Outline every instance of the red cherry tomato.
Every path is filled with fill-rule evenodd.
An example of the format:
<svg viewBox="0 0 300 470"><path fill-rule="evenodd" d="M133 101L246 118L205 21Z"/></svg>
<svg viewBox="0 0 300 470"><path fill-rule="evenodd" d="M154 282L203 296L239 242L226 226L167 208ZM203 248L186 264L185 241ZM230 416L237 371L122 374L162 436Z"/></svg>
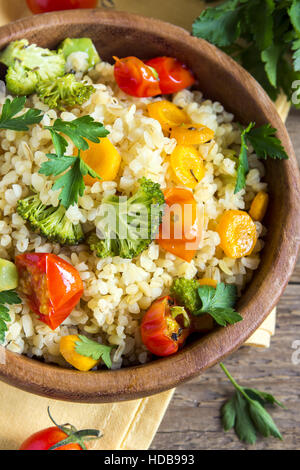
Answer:
<svg viewBox="0 0 300 470"><path fill-rule="evenodd" d="M187 67L187 66L176 59L171 57L159 57L146 61L145 63L156 70L158 74L160 82L160 87L162 94L169 94L177 92L186 88L190 86L196 82L195 78L193 74Z"/></svg>
<svg viewBox="0 0 300 470"><path fill-rule="evenodd" d="M38 432L34 434L24 441L19 450L48 450L54 445L62 441L68 437L68 435L55 426L53 426ZM63 446L57 448L57 450L83 450L79 444L75 443L72 443L67 445Z"/></svg>
<svg viewBox="0 0 300 470"><path fill-rule="evenodd" d="M131 96L140 97L149 97L161 94L158 77L155 71L150 67L144 64L141 60L136 57L131 56L121 59L114 57L116 62L114 66L114 73L115 79L120 89Z"/></svg>
<svg viewBox="0 0 300 470"><path fill-rule="evenodd" d="M94 8L98 5L98 0L26 0L28 6L33 13L36 14L54 11L63 10L82 8Z"/></svg>
<svg viewBox="0 0 300 470"><path fill-rule="evenodd" d="M78 431L74 426L69 424L59 425L55 422L50 413L49 406L48 409L48 413L49 417L55 426L47 428L35 433L25 440L19 450L88 450L84 440L92 440L99 439L101 435L100 431L93 429L86 429Z"/></svg>
<svg viewBox="0 0 300 470"><path fill-rule="evenodd" d="M190 331L188 327L183 328L177 320L172 315L172 307L174 307L174 301L169 295L154 301L144 316L141 325L141 333L142 341L149 351L158 356L167 356L176 353L183 344Z"/></svg>
<svg viewBox="0 0 300 470"><path fill-rule="evenodd" d="M40 318L40 320L47 324L54 330L65 320L79 301L83 293L83 283L77 270L67 262L61 258L53 254L43 253L27 253L17 256L15 260L20 279L20 291L26 295L29 301L30 307Z"/></svg>

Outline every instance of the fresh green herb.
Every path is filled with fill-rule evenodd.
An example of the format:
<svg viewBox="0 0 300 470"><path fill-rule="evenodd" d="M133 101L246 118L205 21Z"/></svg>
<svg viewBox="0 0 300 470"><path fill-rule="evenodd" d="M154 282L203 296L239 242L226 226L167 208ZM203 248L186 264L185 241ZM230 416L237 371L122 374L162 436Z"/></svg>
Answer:
<svg viewBox="0 0 300 470"><path fill-rule="evenodd" d="M250 123L247 128L243 129L241 133L241 147L238 161L237 176L235 189L235 193L237 193L246 186L246 176L249 170L247 152L248 148L247 143L251 144L258 158L265 159L268 157L275 159L289 159L279 139L275 137L276 129L272 128L270 124L268 124L255 128L255 123Z"/></svg>
<svg viewBox="0 0 300 470"><path fill-rule="evenodd" d="M9 309L6 305L20 304L22 300L18 297L17 293L13 290L6 290L8 291L4 291L0 292L0 343L3 343L5 339L5 335L8 330L7 323L7 322L11 321L11 318L9 314Z"/></svg>
<svg viewBox="0 0 300 470"><path fill-rule="evenodd" d="M255 444L257 437L257 432L266 437L272 436L282 440L282 436L270 415L265 408L266 404L278 405L282 407L284 406L270 394L254 389L242 387L235 381L223 363L219 364L234 387L236 391L232 398L227 401L223 406L221 410L222 420L224 430L227 431L234 428L239 439L244 442L250 444Z"/></svg>
<svg viewBox="0 0 300 470"><path fill-rule="evenodd" d="M112 364L110 354L113 346L107 346L96 342L82 335L78 335L80 341L75 342L76 346L75 351L82 356L90 357L95 360L103 359L102 360L107 367L107 368L111 368Z"/></svg>
<svg viewBox="0 0 300 470"><path fill-rule="evenodd" d="M139 189L129 198L114 195L104 199L100 207L100 213L95 222L98 232L93 234L89 237L88 242L91 250L95 252L98 257L103 258L117 256L127 259L131 259L137 256L150 245L151 241L155 239L161 223L165 200L159 184L142 177L139 181L140 185Z"/></svg>
<svg viewBox="0 0 300 470"><path fill-rule="evenodd" d="M21 115L16 117L23 109L26 101L26 97L17 97L11 100L7 98L3 106L2 111L0 118L0 129L8 129L18 131L28 131L29 127L28 126L33 124L40 123L43 118L43 115L41 111L37 109L30 109L25 113Z"/></svg>
<svg viewBox="0 0 300 470"><path fill-rule="evenodd" d="M83 196L85 187L83 176L88 175L94 178L101 179L101 177L88 165L84 161L80 156L80 151L89 149L89 145L87 139L96 143L100 142L100 137L105 137L109 133L101 123L96 123L91 116L84 116L67 123L58 118L53 125L44 127L50 131L55 149L56 154L47 154L49 161L43 163L38 173L55 176L61 175L55 182L52 189L57 190L61 189L59 196L61 203L66 209L72 205L78 202L78 197ZM69 156L65 155L68 144L67 140L61 134L67 135L78 149L78 156Z"/></svg>
<svg viewBox="0 0 300 470"><path fill-rule="evenodd" d="M242 318L233 308L236 302L237 296L237 290L235 285L227 285L223 283L218 283L216 288L209 286L200 286L196 279L189 280L184 278L178 278L173 281L170 294L192 314L197 316L206 313L212 316L217 324L224 326L235 323L242 320Z"/></svg>
<svg viewBox="0 0 300 470"><path fill-rule="evenodd" d="M236 302L237 295L236 286L232 285L226 285L223 283L218 283L216 288L209 286L202 286L198 288L198 294L202 302L202 308L195 312L194 315L198 315L203 313L207 313L212 316L216 323L222 326L226 326L228 324L233 324L242 320L242 316L233 309Z"/></svg>
<svg viewBox="0 0 300 470"><path fill-rule="evenodd" d="M290 100L295 89L292 86L293 82L300 79L300 5L299 0L227 0L216 6L206 8L195 21L192 28L193 35L203 38L221 48L239 62L260 82L272 99L276 99L282 89Z"/></svg>
<svg viewBox="0 0 300 470"><path fill-rule="evenodd" d="M110 133L105 128L102 123L96 122L91 116L87 115L69 122L60 120L60 118L55 120L53 126L45 126L45 128L49 130L51 134L55 148L57 156L60 157L64 155L68 145L66 140L61 134L68 136L79 150L87 150L89 147L87 140L91 141L95 143L99 143L101 138L105 137Z"/></svg>

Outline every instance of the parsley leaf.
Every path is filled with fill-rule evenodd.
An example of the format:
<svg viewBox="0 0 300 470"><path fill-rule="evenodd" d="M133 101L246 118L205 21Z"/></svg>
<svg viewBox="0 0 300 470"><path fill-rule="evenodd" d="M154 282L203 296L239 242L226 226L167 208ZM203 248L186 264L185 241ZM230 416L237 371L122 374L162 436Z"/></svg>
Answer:
<svg viewBox="0 0 300 470"><path fill-rule="evenodd" d="M241 145L239 157L238 161L237 176L235 190L234 192L235 194L242 190L246 185L246 176L249 170L247 151L248 149L246 142L246 134L251 130L254 125L254 123L250 123L247 128L244 129L241 133Z"/></svg>
<svg viewBox="0 0 300 470"><path fill-rule="evenodd" d="M17 97L12 100L7 98L3 106L2 111L0 118L0 129L7 129L19 131L29 131L29 125L33 124L40 123L43 118L43 115L41 111L37 109L30 109L25 113L20 116L16 117L16 115L22 111L25 105L26 97Z"/></svg>
<svg viewBox="0 0 300 470"><path fill-rule="evenodd" d="M272 128L270 124L266 124L256 128L252 128L246 133L246 137L247 141L251 144L255 152L259 158L266 159L269 157L275 159L288 159L288 156L283 147L280 140L275 136L276 132L276 128Z"/></svg>
<svg viewBox="0 0 300 470"><path fill-rule="evenodd" d="M225 432L234 428L239 439L245 443L252 444L256 442L258 431L263 437L268 437L272 436L282 440L282 437L270 414L265 410L265 404L284 406L279 402L270 394L253 389L240 386L233 378L223 363L219 363L222 369L233 385L236 389L235 394L221 407L221 416L223 427Z"/></svg>
<svg viewBox="0 0 300 470"><path fill-rule="evenodd" d="M55 154L46 154L50 161L42 163L39 173L48 176L52 175L57 176L62 173L66 172L56 180L52 187L52 190L62 189L58 197L62 204L66 209L70 206L78 202L78 197L83 196L85 187L83 176L90 175L91 177L101 179L99 175L80 158L80 151L77 157L65 156L60 157Z"/></svg>
<svg viewBox="0 0 300 470"><path fill-rule="evenodd" d="M203 11L193 24L193 29L192 31L194 36L201 37L218 46L229 46L236 40L240 33L240 22L241 18L240 14L241 8L238 8L239 0L230 0L214 8L208 8Z"/></svg>
<svg viewBox="0 0 300 470"><path fill-rule="evenodd" d="M271 98L274 101L282 90L291 99L294 80L300 80L300 53L299 49L300 27L300 0L226 0L216 6L206 8L193 23L192 34L200 38L204 38L222 49L229 54L251 73L265 89ZM296 107L299 103L293 103Z"/></svg>
<svg viewBox="0 0 300 470"><path fill-rule="evenodd" d="M254 128L255 123L250 123L248 127L241 132L241 146L238 163L236 184L234 193L237 193L246 186L246 176L249 170L247 152L248 148L247 143L251 144L258 158L265 159L268 157L275 159L288 159L288 156L283 147L279 139L275 137L276 129L272 128L270 124L266 124L260 127Z"/></svg>
<svg viewBox="0 0 300 470"><path fill-rule="evenodd" d="M211 286L202 286L198 288L198 293L202 303L202 307L193 314L198 315L203 313L207 313L212 316L217 323L222 326L226 326L228 324L233 324L242 320L241 315L233 309L236 302L237 294L236 286L232 285L226 285L223 283L218 283L217 287L215 288Z"/></svg>
<svg viewBox="0 0 300 470"><path fill-rule="evenodd" d="M64 155L68 144L66 140L60 133L67 135L78 149L82 150L86 150L90 147L86 139L98 144L100 141L99 137L106 137L109 133L102 124L95 121L92 117L87 115L76 119L72 121L62 121L60 118L55 120L53 126L45 126L51 133L56 152L58 156Z"/></svg>
<svg viewBox="0 0 300 470"><path fill-rule="evenodd" d="M10 321L11 319L10 315L9 314L9 308L4 304L12 305L21 303L21 300L17 294L14 290L7 290L9 291L4 291L0 292L0 343L3 343L5 339L5 335L8 329L6 323Z"/></svg>
<svg viewBox="0 0 300 470"><path fill-rule="evenodd" d="M91 357L92 359L97 360L102 359L107 368L111 368L112 364L111 360L110 353L113 347L114 346L107 346L96 342L82 335L78 335L80 341L75 342L76 346L75 350L77 353L87 357Z"/></svg>
<svg viewBox="0 0 300 470"><path fill-rule="evenodd" d="M89 141L100 143L99 137L104 137L109 134L102 123L95 122L91 116L84 116L68 122L56 119L53 125L44 127L50 131L56 153L54 154L47 154L49 161L42 163L39 173L48 176L56 176L61 175L55 182L52 187L53 190L61 189L59 196L59 200L66 209L70 206L78 202L78 197L84 194L85 185L83 177L88 174L93 178L101 179L101 176L96 173L91 167L84 162L80 156L80 151L89 149ZM78 152L77 157L64 155L68 146L68 142L61 133L68 136L77 148Z"/></svg>

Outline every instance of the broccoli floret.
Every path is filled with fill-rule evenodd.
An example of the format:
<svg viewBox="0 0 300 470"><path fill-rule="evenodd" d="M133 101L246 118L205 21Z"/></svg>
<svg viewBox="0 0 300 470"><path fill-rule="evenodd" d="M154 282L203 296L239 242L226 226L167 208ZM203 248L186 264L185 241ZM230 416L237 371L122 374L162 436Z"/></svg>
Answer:
<svg viewBox="0 0 300 470"><path fill-rule="evenodd" d="M62 52L66 60L67 73L72 70L78 72L87 72L89 69L94 67L101 60L95 47L91 39L89 38L66 38L61 44L58 49L58 52Z"/></svg>
<svg viewBox="0 0 300 470"><path fill-rule="evenodd" d="M92 234L88 240L91 250L96 252L96 255L101 258L109 256L119 256L127 259L131 259L139 255L142 251L148 247L152 240L156 237L162 217L165 200L159 184L153 182L143 177L139 182L141 186L136 193L128 199L116 196L110 196L104 200L101 206L101 214L96 220L97 231L101 233L101 240L96 234Z"/></svg>
<svg viewBox="0 0 300 470"><path fill-rule="evenodd" d="M0 55L0 61L8 66L7 83L8 92L14 93L17 89L19 95L23 95L31 93L35 90L37 83L47 80L53 80L65 74L65 59L62 53L38 47L34 44L29 45L28 41L24 39L23 40L12 42Z"/></svg>
<svg viewBox="0 0 300 470"><path fill-rule="evenodd" d="M202 305L200 298L198 294L198 290L200 286L197 280L193 279L190 280L185 278L178 278L173 281L170 292L173 297L191 313L192 313L200 309Z"/></svg>
<svg viewBox="0 0 300 470"><path fill-rule="evenodd" d="M73 74L69 74L51 81L40 82L37 87L37 93L41 100L51 108L57 108L61 110L77 105L81 105L90 98L91 94L95 92L95 88L91 85L85 83L77 82Z"/></svg>
<svg viewBox="0 0 300 470"><path fill-rule="evenodd" d="M37 195L32 195L18 202L17 211L20 216L30 224L32 230L41 234L51 241L59 243L62 245L74 245L78 244L84 240L84 236L81 224L73 224L66 216L66 209L61 205L56 208L52 206L47 206L42 203Z"/></svg>
<svg viewBox="0 0 300 470"><path fill-rule="evenodd" d="M10 93L20 96L29 95L34 93L37 85L38 79L35 72L30 71L26 70L20 65L17 62L14 67L9 67L6 76L6 86Z"/></svg>

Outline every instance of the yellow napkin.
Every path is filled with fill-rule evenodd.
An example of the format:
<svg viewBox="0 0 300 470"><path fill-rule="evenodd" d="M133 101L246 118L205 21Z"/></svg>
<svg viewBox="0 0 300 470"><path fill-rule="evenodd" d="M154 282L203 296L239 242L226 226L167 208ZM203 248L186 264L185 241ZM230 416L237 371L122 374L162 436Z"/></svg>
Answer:
<svg viewBox="0 0 300 470"><path fill-rule="evenodd" d="M49 405L54 418L60 423L70 422L80 429L87 428L101 429L104 435L101 440L92 442L91 447L95 449L122 449L126 450L141 449L147 449L150 445L174 392L171 390L148 398L122 403L94 405L68 403L39 397L19 390L0 382L0 450L17 449L25 438L34 432L50 425L46 410ZM194 18L199 15L205 2L197 0L153 0L149 3L138 0L115 0L115 5L118 10L124 10L159 18L189 29ZM0 25L4 24L30 14L26 6L25 0L0 0ZM246 345L261 347L269 347L271 335L275 332L276 309L274 309L258 330L246 341ZM286 119L290 107L283 95L277 102L277 107L282 119ZM111 3L103 0L98 4L106 5Z"/></svg>

